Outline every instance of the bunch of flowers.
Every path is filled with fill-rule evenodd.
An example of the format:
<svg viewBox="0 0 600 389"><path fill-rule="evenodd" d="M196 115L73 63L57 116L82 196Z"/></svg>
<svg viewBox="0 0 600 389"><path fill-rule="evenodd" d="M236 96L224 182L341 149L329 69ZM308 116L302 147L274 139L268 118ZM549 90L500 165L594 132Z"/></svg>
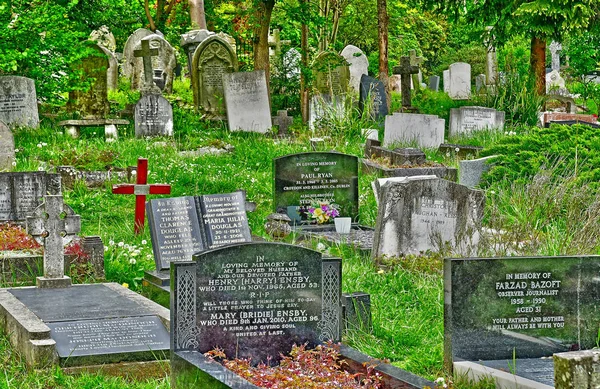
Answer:
<svg viewBox="0 0 600 389"><path fill-rule="evenodd" d="M329 220L339 216L338 205L336 204L331 204L328 202L316 202L311 205L308 210L310 218L316 220L317 224L323 224L329 222Z"/></svg>

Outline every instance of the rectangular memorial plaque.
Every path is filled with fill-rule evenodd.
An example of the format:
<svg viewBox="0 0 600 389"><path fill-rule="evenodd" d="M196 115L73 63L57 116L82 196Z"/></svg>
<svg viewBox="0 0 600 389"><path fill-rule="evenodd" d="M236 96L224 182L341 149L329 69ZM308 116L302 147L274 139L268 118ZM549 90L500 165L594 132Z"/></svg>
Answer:
<svg viewBox="0 0 600 389"><path fill-rule="evenodd" d="M89 320L58 322L46 323L51 331L51 337L56 343L57 352L61 358L94 355L101 355L121 353L164 351L169 349L169 334L158 317L154 316L142 316L97 320Z"/></svg>
<svg viewBox="0 0 600 389"><path fill-rule="evenodd" d="M174 288L172 308L172 323L175 327L174 349L186 348L191 344L197 343L196 351L204 353L218 347L224 349L227 355L243 358L252 358L252 363L267 362L269 358L278 359L280 353L288 353L293 345L308 343L310 348L328 337L322 306L322 261L320 253L300 247L283 244L260 243L230 246L194 255L195 266L182 263L172 264L172 278L176 279L172 284ZM194 339L194 343L190 343L190 334ZM196 315L189 315L190 311L194 311ZM337 298L339 305L339 296L327 299Z"/></svg>
<svg viewBox="0 0 600 389"><path fill-rule="evenodd" d="M354 222L358 221L358 158L354 156L332 152L310 152L283 156L274 160L274 207L277 212L291 212L288 207L307 208L313 203L324 202L331 204L337 204L341 217L352 217ZM288 215L293 218L293 214Z"/></svg>
<svg viewBox="0 0 600 389"><path fill-rule="evenodd" d="M230 244L242 243L251 241L251 235L248 225L248 221L245 209L245 196L243 192L236 192L228 194L206 195L200 197L201 211L207 239L208 247L213 248Z"/></svg>
<svg viewBox="0 0 600 389"><path fill-rule="evenodd" d="M494 360L549 357L558 352L591 348L596 345L600 320L600 306L596 303L600 297L600 285L598 278L600 271L600 256L576 256L572 257L524 257L473 259L446 259L444 267L445 293L445 318L446 364L459 360Z"/></svg>
<svg viewBox="0 0 600 389"><path fill-rule="evenodd" d="M0 220L5 220L14 221L25 220L27 216L31 216L32 212L43 202L43 197L47 194L59 195L61 191L60 175L56 174L48 174L44 172L15 172L11 173L0 173Z"/></svg>

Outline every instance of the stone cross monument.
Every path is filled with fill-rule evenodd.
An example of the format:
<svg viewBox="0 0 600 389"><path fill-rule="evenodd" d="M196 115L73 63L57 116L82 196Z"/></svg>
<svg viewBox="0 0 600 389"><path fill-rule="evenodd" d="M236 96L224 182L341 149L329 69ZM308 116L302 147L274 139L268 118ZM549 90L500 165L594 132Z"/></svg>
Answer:
<svg viewBox="0 0 600 389"><path fill-rule="evenodd" d="M411 58L407 56L403 56L400 61L400 65L393 68L393 74L401 74L401 83L402 105L403 108L411 108L411 76L414 74L418 74L420 68L416 65L411 65Z"/></svg>

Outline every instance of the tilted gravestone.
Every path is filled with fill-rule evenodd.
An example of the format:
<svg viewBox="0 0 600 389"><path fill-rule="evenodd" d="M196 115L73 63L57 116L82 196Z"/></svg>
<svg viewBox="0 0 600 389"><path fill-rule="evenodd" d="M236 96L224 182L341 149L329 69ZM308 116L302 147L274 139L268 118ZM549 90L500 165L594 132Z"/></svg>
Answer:
<svg viewBox="0 0 600 389"><path fill-rule="evenodd" d="M555 257L461 258L444 260L444 303L445 361L448 372L454 367L455 374L463 374L469 371L494 377L500 386L523 387L554 388L554 372L552 355L573 350L588 350L597 346L598 326L600 319L600 308L597 303L600 296L597 276L600 270L600 256L563 256ZM576 377L566 375L564 370L555 386L562 389L563 379L568 381ZM568 388L588 388L586 384Z"/></svg>
<svg viewBox="0 0 600 389"><path fill-rule="evenodd" d="M312 152L308 153L292 154L274 159L274 207L276 212L288 214L292 220L298 221L298 214L301 207L305 209L314 203L320 202L338 205L340 216L352 218L354 222L358 222L358 157L334 152Z"/></svg>
<svg viewBox="0 0 600 389"><path fill-rule="evenodd" d="M0 173L0 221L25 221L27 217L32 215L34 211L42 202L44 196L48 194L55 195L61 195L61 178L59 174L48 174L44 172L14 172L10 173Z"/></svg>
<svg viewBox="0 0 600 389"><path fill-rule="evenodd" d="M99 46L107 56L109 65L107 71L107 86L108 90L117 90L118 88L119 66L115 54L100 44Z"/></svg>
<svg viewBox="0 0 600 389"><path fill-rule="evenodd" d="M150 94L140 98L135 107L135 137L158 136L173 136L173 111L170 102L160 95Z"/></svg>
<svg viewBox="0 0 600 389"><path fill-rule="evenodd" d="M87 45L91 52L88 56L84 58L74 65L75 70L82 72L81 77L81 82L87 84L83 90L74 90L69 93L69 102L67 107L70 112L77 112L84 118L105 118L108 113L109 107L107 95L107 70L109 66L108 58L103 50L96 44Z"/></svg>
<svg viewBox="0 0 600 389"><path fill-rule="evenodd" d="M380 187L379 203L372 257L376 258L387 256L394 257L410 254L417 254L430 250L438 250L449 244L458 252L465 252L469 253L477 248L480 226L483 215L484 197L483 192L471 189L447 180L427 176L422 179L411 179L399 182L388 181Z"/></svg>
<svg viewBox="0 0 600 389"><path fill-rule="evenodd" d="M448 93L451 98L455 100L468 100L471 96L471 66L467 63L459 63L452 63L449 68L449 86Z"/></svg>
<svg viewBox="0 0 600 389"><path fill-rule="evenodd" d="M372 77L363 74L360 80L359 103L359 108L360 112L364 111L365 107L369 107L372 118L377 121L382 120L388 113L387 97L384 85L381 81Z"/></svg>
<svg viewBox="0 0 600 389"><path fill-rule="evenodd" d="M395 113L391 115L387 115L385 119L384 146L389 146L395 143L402 143L423 148L437 148L444 140L445 120L435 115L429 115L405 113Z"/></svg>
<svg viewBox="0 0 600 389"><path fill-rule="evenodd" d="M315 59L312 65L316 88L319 93L333 96L344 95L348 90L350 75L349 67L344 57L333 52L321 52Z"/></svg>
<svg viewBox="0 0 600 389"><path fill-rule="evenodd" d="M63 203L63 199L62 195L48 195L44 197L45 201L34 211L33 216L27 217L27 232L35 238L44 248L44 277L37 277L37 288L56 288L70 286L71 282L70 278L65 273L64 245L70 241L81 229L81 224L79 215L75 215L72 209Z"/></svg>
<svg viewBox="0 0 600 389"><path fill-rule="evenodd" d="M147 69L148 66L141 54L135 54L140 50L144 50L144 42L148 42L149 48L153 53L151 56L150 68L154 84L162 91L168 94L172 93L174 71L176 64L175 50L161 35L153 34L142 38L138 44L134 46L134 55L130 60L131 73L130 77L132 89L141 90L146 85Z"/></svg>
<svg viewBox="0 0 600 389"><path fill-rule="evenodd" d="M368 68L369 64L368 59L361 49L353 45L349 45L344 48L340 54L344 57L349 64L349 70L350 74L349 83L350 90L354 92L358 92L361 81L361 77L364 75L368 75Z"/></svg>
<svg viewBox="0 0 600 389"><path fill-rule="evenodd" d="M13 170L13 165L15 162L15 151L14 138L10 128L0 121L0 172Z"/></svg>
<svg viewBox="0 0 600 389"><path fill-rule="evenodd" d="M193 54L191 77L192 81L192 88L194 95L194 103L197 110L202 110L204 113L214 117L222 117L225 111L224 100L223 77L224 74L238 71L238 63L237 58L233 49L225 40L213 34L201 42Z"/></svg>
<svg viewBox="0 0 600 389"><path fill-rule="evenodd" d="M472 106L465 106L463 107L450 109L450 114L449 135L469 134L471 132L489 129L503 130L504 124L505 113L491 108Z"/></svg>
<svg viewBox="0 0 600 389"><path fill-rule="evenodd" d="M25 77L13 76L2 76L0 79L0 122L2 122L10 127L21 126L26 126L36 128L39 126L39 119L36 92L34 80Z"/></svg>
<svg viewBox="0 0 600 389"><path fill-rule="evenodd" d="M230 131L244 131L264 133L268 132L272 126L270 111L269 94L264 69L252 72L240 72L223 74L223 84L225 101L227 109L227 118Z"/></svg>

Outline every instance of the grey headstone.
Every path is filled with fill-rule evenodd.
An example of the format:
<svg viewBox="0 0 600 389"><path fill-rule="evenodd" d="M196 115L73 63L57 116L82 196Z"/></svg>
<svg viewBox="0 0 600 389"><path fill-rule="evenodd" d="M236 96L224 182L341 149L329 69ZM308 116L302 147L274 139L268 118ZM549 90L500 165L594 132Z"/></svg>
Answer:
<svg viewBox="0 0 600 389"><path fill-rule="evenodd" d="M173 136L173 111L170 102L160 95L151 94L141 97L135 107L135 133L136 137L156 136Z"/></svg>
<svg viewBox="0 0 600 389"><path fill-rule="evenodd" d="M435 75L429 77L429 89L437 92L439 90L440 78L439 76Z"/></svg>
<svg viewBox="0 0 600 389"><path fill-rule="evenodd" d="M193 59L193 55L196 49L200 44L204 40L209 37L216 34L208 30L193 30L181 35L180 46L184 49L187 54L188 64L188 70L191 75L192 71L191 69Z"/></svg>
<svg viewBox="0 0 600 389"><path fill-rule="evenodd" d="M101 238L98 236L85 236L82 241L82 245L83 251L87 254L89 258L89 262L92 266L94 273L94 278L99 279L105 279L104 264L104 245Z"/></svg>
<svg viewBox="0 0 600 389"><path fill-rule="evenodd" d="M385 256L394 257L409 254L417 254L430 250L438 250L448 244L458 252L470 252L477 248L480 226L483 215L484 196L483 192L474 190L447 180L425 178L420 180L413 179L402 182L386 182L381 188L372 256L378 258Z"/></svg>
<svg viewBox="0 0 600 389"><path fill-rule="evenodd" d="M546 74L546 92L561 95L568 95L569 93L566 87L566 83L564 79L560 74L558 70L552 70L550 73Z"/></svg>
<svg viewBox="0 0 600 389"><path fill-rule="evenodd" d="M156 34L152 34L142 38L138 44L134 46L134 51L142 48L142 41L149 41L151 49L157 49L158 55L151 57L152 63L152 69L157 79L155 83L163 92L168 94L172 93L174 71L176 64L175 49L160 35ZM130 77L132 89L140 90L144 85L144 67L142 58L134 55L129 59L132 71Z"/></svg>
<svg viewBox="0 0 600 389"><path fill-rule="evenodd" d="M383 146L389 146L396 142L411 143L415 146L423 148L437 148L444 140L444 134L445 120L435 115L430 115L403 113L393 113L395 114L386 116Z"/></svg>
<svg viewBox="0 0 600 389"><path fill-rule="evenodd" d="M471 96L471 66L467 63L459 63L452 63L449 68L449 89L448 93L451 98L455 100L468 100Z"/></svg>
<svg viewBox="0 0 600 389"><path fill-rule="evenodd" d="M69 93L69 102L67 107L70 112L78 112L84 119L93 118L104 118L108 115L109 107L107 92L107 72L109 68L109 58L103 49L98 44L90 44L91 54L81 60L73 66L82 72L81 77L81 81L90 83L86 90L74 90Z"/></svg>
<svg viewBox="0 0 600 389"><path fill-rule="evenodd" d="M107 71L107 86L108 90L118 90L118 85L119 69L118 62L113 52L112 52L105 47L99 44L100 47L108 57L109 65Z"/></svg>
<svg viewBox="0 0 600 389"><path fill-rule="evenodd" d="M56 195L61 194L61 182L60 175L37 172L24 172L0 173L0 221L25 221L27 217L32 215L35 210L43 201L43 197L48 194Z"/></svg>
<svg viewBox="0 0 600 389"><path fill-rule="evenodd" d="M349 69L350 74L349 85L350 89L355 93L359 91L359 86L361 82L361 77L364 75L368 75L368 68L369 64L368 59L362 50L355 46L351 45L347 45L341 52L341 56L345 58L348 63L350 64Z"/></svg>
<svg viewBox="0 0 600 389"><path fill-rule="evenodd" d="M344 57L333 52L321 52L316 57L312 65L316 89L321 94L331 95L335 96L344 95L348 90L350 75L349 67Z"/></svg>
<svg viewBox="0 0 600 389"><path fill-rule="evenodd" d="M491 161L496 156L490 156L472 160L463 160L459 161L459 184L463 185L469 188L473 188L479 185L481 178L483 174L491 169Z"/></svg>
<svg viewBox="0 0 600 389"><path fill-rule="evenodd" d="M505 113L491 108L472 106L466 106L458 108L452 108L450 111L449 135L468 134L477 131L487 129L496 129L501 130L504 128L505 118Z"/></svg>
<svg viewBox="0 0 600 389"><path fill-rule="evenodd" d="M378 121L384 118L388 114L387 97L383 82L367 75L363 75L360 80L359 109L361 113L365 108L365 104L370 108L371 116L374 120Z"/></svg>
<svg viewBox="0 0 600 389"><path fill-rule="evenodd" d="M293 117L287 115L287 110L279 110L277 116L272 117L272 122L273 126L278 126L278 136L284 136L288 135L290 125L292 125L293 121Z"/></svg>
<svg viewBox="0 0 600 389"><path fill-rule="evenodd" d="M14 138L12 133L8 126L1 122L0 123L0 172L5 171L10 171L14 169L13 163L15 163L15 151Z"/></svg>
<svg viewBox="0 0 600 389"><path fill-rule="evenodd" d="M476 87L476 93L480 93L485 92L486 82L486 78L485 74L480 74L475 77Z"/></svg>
<svg viewBox="0 0 600 389"><path fill-rule="evenodd" d="M116 40L113 34L105 24L96 30L95 30L90 34L89 39L96 42L110 51L114 53L116 50Z"/></svg>
<svg viewBox="0 0 600 389"><path fill-rule="evenodd" d="M344 311L344 325L346 330L357 330L369 333L373 332L373 327L371 309L371 300L369 294L362 292L356 292L349 294L342 294L343 307Z"/></svg>
<svg viewBox="0 0 600 389"><path fill-rule="evenodd" d="M223 74L223 84L225 100L227 111L228 124L230 131L243 131L265 133L271 129L272 125L270 111L269 97L264 69L259 71Z"/></svg>
<svg viewBox="0 0 600 389"><path fill-rule="evenodd" d="M497 53L495 48L491 47L488 50L486 57L486 81L488 85L494 85L498 79L498 66Z"/></svg>
<svg viewBox="0 0 600 389"><path fill-rule="evenodd" d="M327 123L331 121L342 121L347 119L350 114L346 107L346 99L342 96L333 96L333 98L328 94L316 94L310 98L309 115L309 127L312 131L316 127L322 125L327 126Z"/></svg>
<svg viewBox="0 0 600 389"><path fill-rule="evenodd" d="M556 389L594 389L600 386L600 350L584 350L582 351L575 351L553 354L554 370L554 381Z"/></svg>
<svg viewBox="0 0 600 389"><path fill-rule="evenodd" d="M551 53L551 69L553 70L560 71L560 56L559 52L562 51L562 46L559 42L552 41L550 45L549 44L549 49Z"/></svg>
<svg viewBox="0 0 600 389"><path fill-rule="evenodd" d="M450 92L450 82L451 84L450 77L450 71L448 70L444 70L443 73L443 88L444 92L449 94Z"/></svg>
<svg viewBox="0 0 600 389"><path fill-rule="evenodd" d="M124 63L123 61L122 69L123 75L128 78L130 78L132 74L133 68L133 64L135 59L134 54L134 50L139 46L141 39L147 36L154 34L152 31L144 28L138 28L133 34L129 36L124 46L123 53Z"/></svg>
<svg viewBox="0 0 600 389"><path fill-rule="evenodd" d="M13 76L2 76L0 79L0 121L12 128L16 126L26 126L36 128L39 126L39 119L35 84L33 80L25 77Z"/></svg>

